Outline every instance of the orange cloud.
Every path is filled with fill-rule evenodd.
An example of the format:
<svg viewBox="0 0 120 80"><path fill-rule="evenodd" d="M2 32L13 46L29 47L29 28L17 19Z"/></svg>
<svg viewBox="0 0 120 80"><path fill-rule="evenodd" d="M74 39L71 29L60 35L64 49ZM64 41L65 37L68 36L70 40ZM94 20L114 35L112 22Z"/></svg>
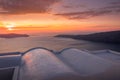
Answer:
<svg viewBox="0 0 120 80"><path fill-rule="evenodd" d="M55 3L59 1L57 0L0 0L0 8L2 8L2 10L5 10L0 13L4 14L2 13L7 14L19 14L34 13L42 13L48 11L50 6Z"/></svg>

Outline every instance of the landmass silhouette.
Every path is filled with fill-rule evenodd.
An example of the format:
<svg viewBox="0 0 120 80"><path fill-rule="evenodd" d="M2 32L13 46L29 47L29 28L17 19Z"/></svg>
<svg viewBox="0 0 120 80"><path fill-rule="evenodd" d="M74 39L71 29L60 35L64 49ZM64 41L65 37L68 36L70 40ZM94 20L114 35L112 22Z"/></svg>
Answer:
<svg viewBox="0 0 120 80"><path fill-rule="evenodd" d="M11 38L24 37L29 37L29 35L27 34L19 34L11 33L9 34L0 34L0 38Z"/></svg>
<svg viewBox="0 0 120 80"><path fill-rule="evenodd" d="M85 35L64 35L66 34L57 35L54 37L66 38L70 38L80 40L84 40L96 42L108 43L119 44L120 44L120 31L110 31L108 32L104 32L96 33Z"/></svg>

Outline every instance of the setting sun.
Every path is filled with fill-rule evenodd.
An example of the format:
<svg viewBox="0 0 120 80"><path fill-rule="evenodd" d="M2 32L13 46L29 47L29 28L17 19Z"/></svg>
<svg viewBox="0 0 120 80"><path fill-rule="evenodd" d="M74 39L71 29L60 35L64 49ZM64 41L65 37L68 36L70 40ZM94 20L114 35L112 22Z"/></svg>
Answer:
<svg viewBox="0 0 120 80"><path fill-rule="evenodd" d="M16 26L13 24L8 24L4 26L10 31L15 29L12 29Z"/></svg>

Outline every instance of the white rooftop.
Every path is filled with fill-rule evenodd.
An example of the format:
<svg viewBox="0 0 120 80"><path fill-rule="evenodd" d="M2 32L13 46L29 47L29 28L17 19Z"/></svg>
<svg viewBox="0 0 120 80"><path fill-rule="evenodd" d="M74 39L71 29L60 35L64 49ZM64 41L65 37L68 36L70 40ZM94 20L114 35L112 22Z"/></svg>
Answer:
<svg viewBox="0 0 120 80"><path fill-rule="evenodd" d="M79 80L83 79L88 80L120 80L120 75L119 77L120 71L120 65L119 60L120 62L120 57L119 53L112 51L105 51L107 50L101 51L87 51L75 49L71 48L72 49L66 49L58 53L55 53L47 49L41 48L35 48L26 52L22 57L21 66L20 64L18 79L21 80Z"/></svg>

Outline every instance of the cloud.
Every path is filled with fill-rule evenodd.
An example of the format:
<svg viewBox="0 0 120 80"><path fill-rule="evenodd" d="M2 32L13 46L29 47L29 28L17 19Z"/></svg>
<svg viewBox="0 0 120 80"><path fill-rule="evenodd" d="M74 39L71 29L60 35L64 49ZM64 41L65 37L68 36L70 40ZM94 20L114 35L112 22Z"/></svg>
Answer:
<svg viewBox="0 0 120 80"><path fill-rule="evenodd" d="M59 1L57 0L0 0L0 9L1 7L2 11L0 11L0 13L2 13L6 14L4 13L9 14L17 14L32 13L43 13L48 11L51 5L52 5L57 2Z"/></svg>
<svg viewBox="0 0 120 80"><path fill-rule="evenodd" d="M112 2L109 4L116 5L120 5L120 1L119 0L117 1Z"/></svg>
<svg viewBox="0 0 120 80"><path fill-rule="evenodd" d="M63 16L70 19L84 19L92 17L104 15L109 13L113 13L112 12L111 10L87 10L89 11L78 12L64 13L60 14L56 14L56 15Z"/></svg>
<svg viewBox="0 0 120 80"><path fill-rule="evenodd" d="M74 6L70 5L63 5L64 8L80 8L78 7L86 8L87 6L83 4L78 5Z"/></svg>
<svg viewBox="0 0 120 80"><path fill-rule="evenodd" d="M114 2L108 3L110 4L104 7L92 9L85 10L85 11L73 12L69 12L67 13L68 12L64 13L59 13L54 15L56 15L65 17L69 19L84 19L98 16L106 15L114 13L120 13L120 1L116 2Z"/></svg>

